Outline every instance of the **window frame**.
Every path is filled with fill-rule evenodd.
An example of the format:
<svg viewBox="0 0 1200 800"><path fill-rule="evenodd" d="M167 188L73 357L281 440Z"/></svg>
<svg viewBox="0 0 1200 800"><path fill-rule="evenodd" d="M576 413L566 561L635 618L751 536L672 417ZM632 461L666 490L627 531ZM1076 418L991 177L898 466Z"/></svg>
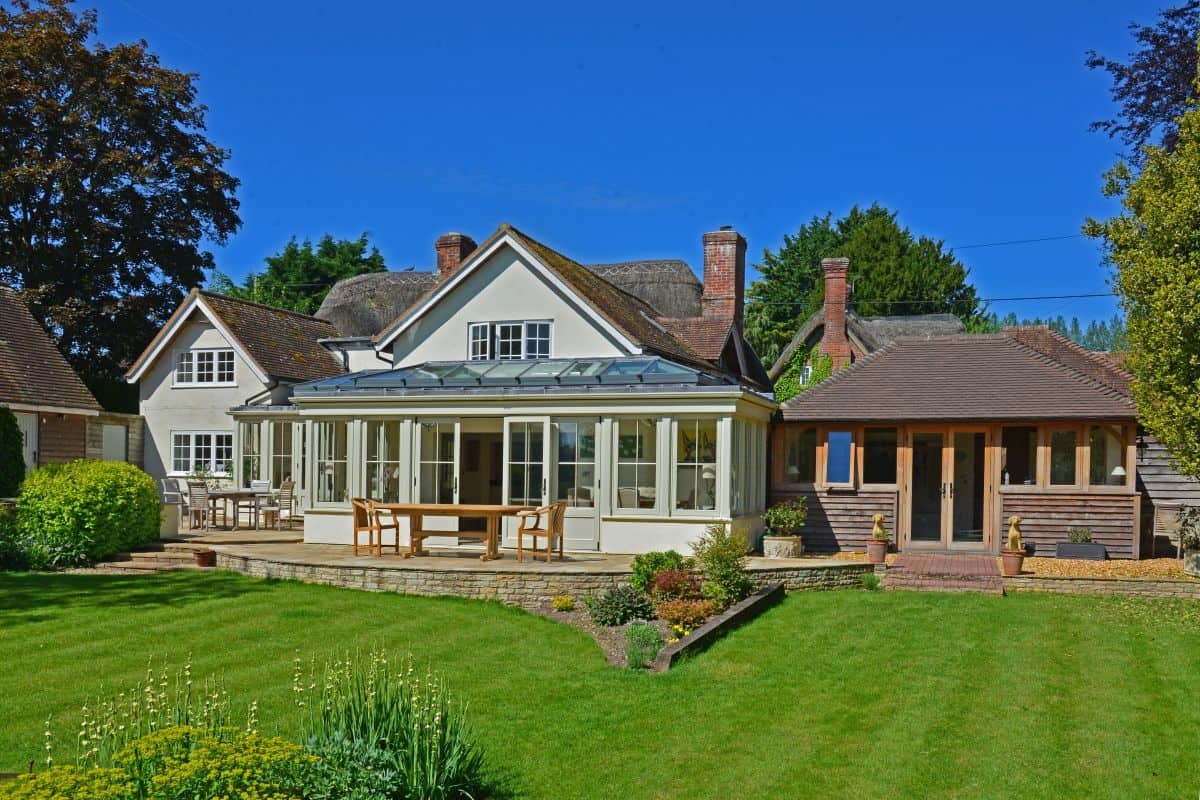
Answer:
<svg viewBox="0 0 1200 800"><path fill-rule="evenodd" d="M855 449L856 440L851 443L852 451L856 450L852 463L857 464L860 480L857 485L861 488L884 490L896 489L900 485L901 463L901 456L903 437L900 425L866 425L861 430L861 445ZM893 477L892 481L876 482L868 482L866 471L867 445L867 435L870 430L890 430L895 432L893 460Z"/></svg>
<svg viewBox="0 0 1200 800"><path fill-rule="evenodd" d="M722 415L697 414L673 417L670 425L669 506L671 516L711 518L718 515L720 506L722 463L719 443ZM692 468L700 481L703 468L711 463L715 474L711 508L683 508L679 507L680 497L679 472L681 467ZM699 460L699 448L694 461L680 461L678 449L681 431L696 430L698 425L704 422L712 422L713 461Z"/></svg>
<svg viewBox="0 0 1200 800"><path fill-rule="evenodd" d="M357 454L353 445L355 428L352 419L338 417L332 418L321 417L312 421L311 459L312 463L311 501L314 508L348 508L350 497L355 496L356 480L351 469ZM344 488L346 499L342 501L321 499L321 474L320 466L325 461L334 464L345 463L346 476ZM345 454L342 459L332 458L323 460L321 425L345 425ZM335 455L336 453L336 431L333 438Z"/></svg>
<svg viewBox="0 0 1200 800"><path fill-rule="evenodd" d="M405 461L406 450L405 443L406 432L405 417L367 417L361 423L363 440L358 461L361 465L362 492L364 497L381 502L401 502L406 490ZM395 425L395 452L393 457L381 458L377 451L372 459L372 427ZM394 477L396 488L396 499L375 496L371 485L372 467L380 469L387 467L394 468Z"/></svg>
<svg viewBox="0 0 1200 800"><path fill-rule="evenodd" d="M825 426L820 428L818 472L820 488L844 490L856 488L856 481L855 469L858 459L858 428L854 426ZM829 455L830 447L829 436L835 433L846 433L850 436L848 458L848 480L844 482L829 480Z"/></svg>
<svg viewBox="0 0 1200 800"><path fill-rule="evenodd" d="M217 455L222 446L218 442L217 437L228 437L228 446L230 457L225 463L233 462L235 444L234 439L234 431L222 430L171 430L170 435L170 468L167 473L170 477L185 477L193 474L196 467L196 437L201 436L212 436L208 445L209 451L207 470L215 478L227 478L232 476L227 470L223 471L217 469ZM179 435L188 437L188 470L181 471L176 468L176 439Z"/></svg>
<svg viewBox="0 0 1200 800"><path fill-rule="evenodd" d="M670 485L664 490L664 471L662 458L664 418L659 415L650 414L634 415L627 414L612 417L612 455L611 464L613 472L611 481L610 502L611 513L615 516L665 516L663 497L670 493ZM649 463L653 463L654 488L654 506L644 508L640 507L632 508L622 507L619 501L620 483L620 468L624 465L634 465L636 478L637 467ZM621 422L632 421L637 422L652 422L655 451L653 461L648 461L635 457L632 461L621 458L620 451ZM635 486L635 490L643 487ZM668 474L667 481L671 481Z"/></svg>
<svg viewBox="0 0 1200 800"><path fill-rule="evenodd" d="M600 504L600 441L602 433L602 422L595 417L555 417L551 419L552 459L552 481L551 502L566 502L568 512L576 511L578 515L586 512L590 514L598 512ZM575 426L575 442L572 459L562 460L561 444L559 439L563 425ZM560 469L564 466L572 467L575 478L570 487L577 492L574 504L566 498L560 478ZM584 458L580 428L584 426L591 426L592 453L590 460ZM592 482L586 487L580 481L579 476L581 469L591 466ZM590 496L587 505L581 505L577 490L587 488Z"/></svg>
<svg viewBox="0 0 1200 800"><path fill-rule="evenodd" d="M467 360L472 361L488 361L547 360L555 358L554 343L554 321L550 319L510 319L512 320L480 321L468 323L467 334ZM510 330L504 341L508 345L515 345L518 352L515 356L511 351L506 355L501 355L500 328L520 326L519 335ZM529 355L531 342L545 342L545 354ZM486 344L486 355L476 354L476 345L480 343ZM546 336L536 335L542 332L538 329L544 326ZM480 333L486 331L486 338L480 338Z"/></svg>
<svg viewBox="0 0 1200 800"><path fill-rule="evenodd" d="M235 350L229 346L220 348L193 348L178 352L172 372L172 388L216 388L237 386L237 362ZM211 359L203 371L211 376L211 380L201 380L201 355ZM182 366L186 363L188 377L185 381L180 378ZM222 374L228 374L228 379L221 380Z"/></svg>
<svg viewBox="0 0 1200 800"><path fill-rule="evenodd" d="M1078 424L1051 424L1042 426L1041 440L1044 453L1040 460L1039 468L1043 471L1044 481L1038 484L1039 488L1051 491L1078 491L1087 487L1086 474L1081 475L1081 470L1087 466L1088 460L1082 451L1084 442L1083 427ZM1072 483L1055 483L1053 472L1053 439L1055 433L1072 433L1075 439L1074 454L1074 477Z"/></svg>

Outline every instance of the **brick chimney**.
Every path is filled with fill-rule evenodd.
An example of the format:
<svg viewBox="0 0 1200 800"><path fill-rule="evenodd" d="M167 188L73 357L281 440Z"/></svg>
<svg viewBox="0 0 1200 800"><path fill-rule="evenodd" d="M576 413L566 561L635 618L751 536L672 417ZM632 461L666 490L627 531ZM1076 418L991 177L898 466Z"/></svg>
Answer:
<svg viewBox="0 0 1200 800"><path fill-rule="evenodd" d="M746 264L746 240L728 226L723 226L720 230L703 234L704 259L703 290L701 301L702 316L706 317L723 318L732 318L737 327L742 327Z"/></svg>
<svg viewBox="0 0 1200 800"><path fill-rule="evenodd" d="M457 270L468 255L475 250L477 246L474 240L464 234L452 232L441 236L436 240L437 268L440 280L445 280Z"/></svg>
<svg viewBox="0 0 1200 800"><path fill-rule="evenodd" d="M821 354L831 357L833 370L838 370L850 365L851 351L846 328L846 308L849 297L847 279L850 262L848 258L825 258L821 263L824 276L824 331L819 350Z"/></svg>

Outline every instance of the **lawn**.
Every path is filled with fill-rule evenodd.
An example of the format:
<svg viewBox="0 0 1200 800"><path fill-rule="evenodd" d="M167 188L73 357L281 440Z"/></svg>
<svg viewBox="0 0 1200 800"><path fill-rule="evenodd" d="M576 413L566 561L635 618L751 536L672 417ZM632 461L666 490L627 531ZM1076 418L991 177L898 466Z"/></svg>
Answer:
<svg viewBox="0 0 1200 800"><path fill-rule="evenodd" d="M850 591L797 594L665 676L635 674L607 668L597 647L577 630L494 604L384 595L211 573L154 576L0 575L0 772L17 770L40 751L44 719L50 714L59 741L69 742L79 707L88 695L132 683L143 674L148 658L179 666L191 652L197 676L220 672L237 697L259 700L262 731L290 735L292 659L381 644L442 670L469 709L492 766L515 796L540 798L819 797L1195 797L1200 788L1194 760L1200 733L1200 627L1194 605L1026 595L1008 597Z"/></svg>

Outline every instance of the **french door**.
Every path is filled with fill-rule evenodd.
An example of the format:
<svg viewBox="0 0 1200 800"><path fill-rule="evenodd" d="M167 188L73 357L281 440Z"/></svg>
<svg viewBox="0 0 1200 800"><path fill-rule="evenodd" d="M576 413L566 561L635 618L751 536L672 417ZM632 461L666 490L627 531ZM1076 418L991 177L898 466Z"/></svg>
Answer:
<svg viewBox="0 0 1200 800"><path fill-rule="evenodd" d="M416 426L414 451L413 496L415 502L434 504L454 504L459 502L461 423L457 418L420 419ZM458 517L426 517L422 524L426 530L446 530L449 535L458 530ZM448 536L445 540L437 539L428 540L432 546L457 546L457 537Z"/></svg>
<svg viewBox="0 0 1200 800"><path fill-rule="evenodd" d="M986 428L956 426L948 428L918 428L910 433L911 460L908 481L910 515L909 544L910 549L957 550L983 549L985 545L985 494L988 433Z"/></svg>
<svg viewBox="0 0 1200 800"><path fill-rule="evenodd" d="M600 497L599 474L596 465L599 458L599 448L602 438L599 434L601 423L596 418L554 419L552 428L551 456L554 462L551 474L551 489L553 502L567 502L564 520L564 548L573 551L597 551L599 546L599 515L598 502Z"/></svg>
<svg viewBox="0 0 1200 800"><path fill-rule="evenodd" d="M552 463L550 442L551 434L551 424L549 416L531 416L527 417L507 417L504 422L503 453L504 470L502 480L504 504L513 505L543 506L548 504L550 489L549 485ZM504 546L515 546L517 525L515 519L507 518L504 524Z"/></svg>

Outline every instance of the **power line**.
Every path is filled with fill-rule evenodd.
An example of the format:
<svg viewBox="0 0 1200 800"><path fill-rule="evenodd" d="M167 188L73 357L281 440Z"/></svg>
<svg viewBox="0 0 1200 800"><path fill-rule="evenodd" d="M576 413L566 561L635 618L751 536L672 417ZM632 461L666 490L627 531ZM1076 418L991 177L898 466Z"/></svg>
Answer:
<svg viewBox="0 0 1200 800"><path fill-rule="evenodd" d="M1073 234L1069 235L1064 235L1036 238L1016 240L1012 240L951 247L948 249L957 250L962 250L995 247L1042 242L1065 240L1083 238L1084 234Z"/></svg>
<svg viewBox="0 0 1200 800"><path fill-rule="evenodd" d="M1040 300L1062 300L1105 297L1113 297L1113 292L1088 293L1057 295L1019 296L983 298L977 298L977 302L982 303ZM863 302L880 305L901 305L944 304L945 300L922 299L878 300L870 299ZM751 304L769 306L787 306L808 305L810 301L802 300L796 301L746 301L747 305ZM853 300L846 303L851 304Z"/></svg>

